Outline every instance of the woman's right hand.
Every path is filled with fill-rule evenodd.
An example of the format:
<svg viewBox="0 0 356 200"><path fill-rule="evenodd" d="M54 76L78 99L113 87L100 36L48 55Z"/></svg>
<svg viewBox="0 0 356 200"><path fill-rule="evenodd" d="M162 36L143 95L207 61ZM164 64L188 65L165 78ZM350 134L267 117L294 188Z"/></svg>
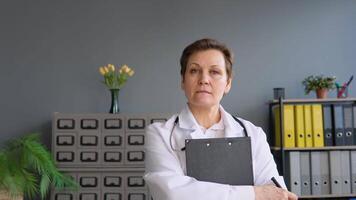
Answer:
<svg viewBox="0 0 356 200"><path fill-rule="evenodd" d="M271 185L264 185L260 186L254 186L255 196L255 200L297 200L298 198L295 194L288 191L284 189L276 187L277 186Z"/></svg>

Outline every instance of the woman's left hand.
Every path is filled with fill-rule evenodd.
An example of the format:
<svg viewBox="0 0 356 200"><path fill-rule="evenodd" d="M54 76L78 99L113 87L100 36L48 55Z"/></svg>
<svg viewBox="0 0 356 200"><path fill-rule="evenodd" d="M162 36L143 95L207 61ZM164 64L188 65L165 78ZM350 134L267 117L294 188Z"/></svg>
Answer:
<svg viewBox="0 0 356 200"><path fill-rule="evenodd" d="M277 186L271 185L264 185L260 186L254 186L255 194L255 200L297 200L298 198L295 194L288 191L284 189L276 187Z"/></svg>

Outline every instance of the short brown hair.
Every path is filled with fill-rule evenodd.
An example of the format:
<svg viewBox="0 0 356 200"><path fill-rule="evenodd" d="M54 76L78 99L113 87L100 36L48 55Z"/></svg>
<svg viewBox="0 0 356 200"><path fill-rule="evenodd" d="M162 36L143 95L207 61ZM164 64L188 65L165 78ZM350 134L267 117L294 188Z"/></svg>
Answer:
<svg viewBox="0 0 356 200"><path fill-rule="evenodd" d="M233 52L224 44L214 39L206 38L204 38L196 41L187 46L183 51L180 60L181 69L180 72L183 79L185 74L188 61L191 55L197 52L212 49L218 50L219 51L224 55L226 68L227 75L229 79L232 78Z"/></svg>

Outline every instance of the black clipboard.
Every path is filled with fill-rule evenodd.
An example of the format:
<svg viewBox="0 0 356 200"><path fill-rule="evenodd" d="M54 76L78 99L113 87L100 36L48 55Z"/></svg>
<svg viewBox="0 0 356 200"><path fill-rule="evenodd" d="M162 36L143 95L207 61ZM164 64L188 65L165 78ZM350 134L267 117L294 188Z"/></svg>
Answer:
<svg viewBox="0 0 356 200"><path fill-rule="evenodd" d="M230 138L221 138L199 139L185 139L187 175L195 178L200 181L214 182L217 183L233 185L254 185L251 143L250 137L234 137Z"/></svg>

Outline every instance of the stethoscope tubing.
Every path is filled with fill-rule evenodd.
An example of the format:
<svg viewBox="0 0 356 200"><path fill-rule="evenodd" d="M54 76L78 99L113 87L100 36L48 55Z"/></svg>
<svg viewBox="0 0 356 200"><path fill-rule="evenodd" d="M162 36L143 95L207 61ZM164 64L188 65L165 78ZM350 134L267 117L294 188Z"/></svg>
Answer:
<svg viewBox="0 0 356 200"><path fill-rule="evenodd" d="M173 133L176 126L179 122L179 116L177 116L174 122L173 126L171 130L170 137L169 142L170 140L170 146L172 150L177 152L181 151L185 151L185 147L181 148L180 150L173 148L172 141ZM243 129L244 133L244 137L248 137L247 131L243 123L236 117L232 115L232 117L236 120L234 121L238 122Z"/></svg>

